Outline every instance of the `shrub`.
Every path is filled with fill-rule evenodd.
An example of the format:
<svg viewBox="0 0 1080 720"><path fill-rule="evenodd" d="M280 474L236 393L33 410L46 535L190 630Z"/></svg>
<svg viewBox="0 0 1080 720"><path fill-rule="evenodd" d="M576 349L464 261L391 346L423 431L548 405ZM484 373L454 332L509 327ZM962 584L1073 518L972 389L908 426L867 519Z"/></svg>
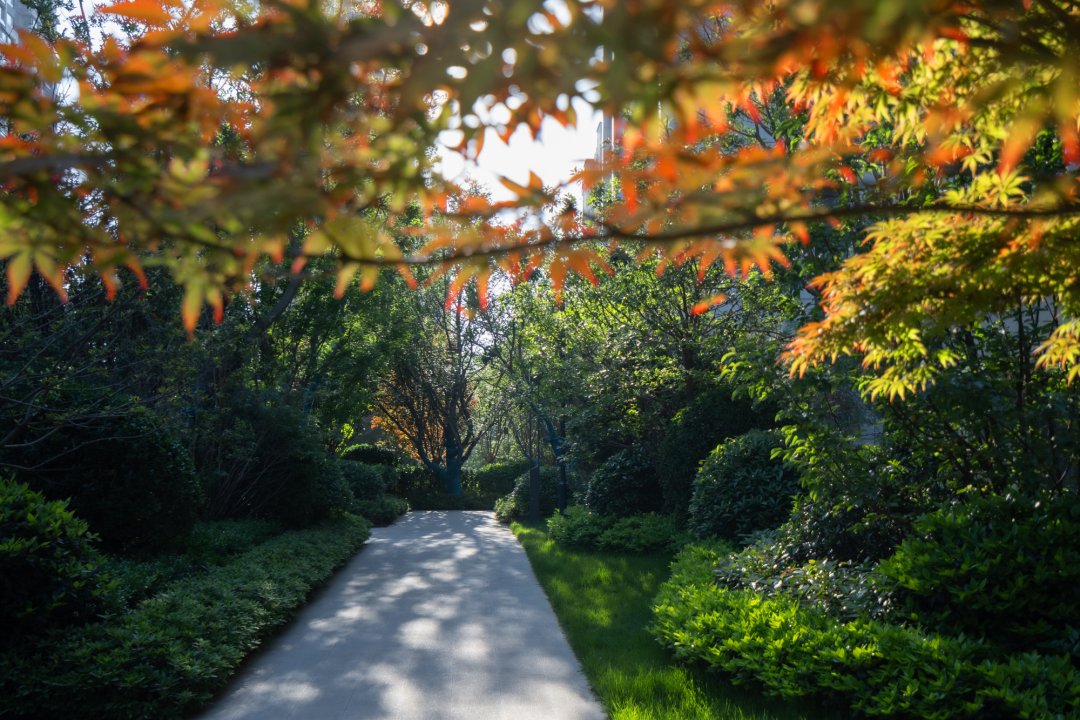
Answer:
<svg viewBox="0 0 1080 720"><path fill-rule="evenodd" d="M341 459L372 465L398 466L399 461L398 453L392 449L372 444L361 444L352 447L342 454Z"/></svg>
<svg viewBox="0 0 1080 720"><path fill-rule="evenodd" d="M750 399L733 399L734 386L725 384L700 393L691 404L681 410L668 425L657 452L657 475L663 494L665 512L682 514L688 511L694 488L694 482L699 466L719 444L728 439L742 435L753 429L768 429L774 426L773 418L777 410L769 404L756 408Z"/></svg>
<svg viewBox="0 0 1080 720"><path fill-rule="evenodd" d="M798 477L779 460L770 459L772 451L783 443L777 432L751 431L745 435L725 441L711 453L699 470L690 509L693 530L700 539L712 536L734 539L752 532L777 527L791 515L793 498L799 491Z"/></svg>
<svg viewBox="0 0 1080 720"><path fill-rule="evenodd" d="M383 527L389 525L398 517L409 511L409 505L407 501L400 498L385 495L375 500L354 500L350 509L350 513L367 518L374 526Z"/></svg>
<svg viewBox="0 0 1080 720"><path fill-rule="evenodd" d="M398 467L399 473L398 484L394 494L410 498L422 495L448 495L445 481L429 468L423 465L403 465Z"/></svg>
<svg viewBox="0 0 1080 720"><path fill-rule="evenodd" d="M751 590L765 597L784 595L795 598L838 619L853 620L864 618L884 619L900 609L896 585L876 572L877 563L869 561L860 563L810 559L800 564L793 560L783 531L768 531L752 534L753 541L742 551L722 558L715 568L715 582L720 586L736 590Z"/></svg>
<svg viewBox="0 0 1080 720"><path fill-rule="evenodd" d="M342 460L337 463L341 469L343 476L351 491L355 500L364 502L380 500L388 489L396 487L399 473L394 467L387 465L375 465L354 461Z"/></svg>
<svg viewBox="0 0 1080 720"><path fill-rule="evenodd" d="M594 473L590 480L586 494L586 504L590 511L604 516L625 517L659 511L663 504L662 491L657 479L652 459L643 449L630 449L618 452L603 463Z"/></svg>
<svg viewBox="0 0 1080 720"><path fill-rule="evenodd" d="M218 396L224 408L219 413L200 415L196 443L197 464L206 486L208 498L207 516L214 519L257 517L279 521L289 528L304 527L346 510L352 497L336 460L325 448L320 430L311 416L291 404L281 394L268 391L257 396L242 385Z"/></svg>
<svg viewBox="0 0 1080 720"><path fill-rule="evenodd" d="M728 673L736 683L760 682L771 692L788 697L824 694L839 697L863 714L933 719L971 717L1048 719L1080 716L1080 673L1066 657L1052 657L1034 653L1003 655L988 641L961 636L950 637L873 621L841 622L800 605L799 600L785 596L766 598L754 592L717 587L712 581L712 568L724 553L715 548L686 548L673 565L672 579L664 585L657 598L651 632L680 659L705 661L711 668Z"/></svg>
<svg viewBox="0 0 1080 720"><path fill-rule="evenodd" d="M21 478L49 498L56 500L70 498L72 511L86 521L105 546L113 549L158 548L190 533L202 505L201 487L189 454L172 428L143 408L129 416L106 420L94 428L64 430L51 437L39 451L45 458L52 457L40 471L22 473Z"/></svg>
<svg viewBox="0 0 1080 720"><path fill-rule="evenodd" d="M55 632L14 648L0 656L0 707L9 715L88 720L128 720L180 718L199 710L226 681L247 653L302 605L309 590L323 583L370 536L370 525L361 518L347 516L315 527L284 533L204 574L179 580L129 613L64 633Z"/></svg>
<svg viewBox="0 0 1080 720"><path fill-rule="evenodd" d="M87 523L68 510L66 501L46 501L42 495L6 478L0 478L0 643L6 644L16 632L35 631L53 625L66 625L87 619L100 604L102 592L108 588L100 569L102 559L92 545L93 536L89 534Z"/></svg>
<svg viewBox="0 0 1080 720"><path fill-rule="evenodd" d="M226 564L232 556L246 552L283 532L283 527L277 522L251 518L242 520L205 521L197 523L191 534L180 547L183 552L161 554L149 559L141 559L115 555L106 557L102 567L115 587L107 594L114 611L125 612L143 600L156 594L173 582L192 575L204 574L210 567Z"/></svg>
<svg viewBox="0 0 1080 720"><path fill-rule="evenodd" d="M902 543L893 557L882 562L879 570L908 591L908 612L925 625L950 633L984 634L1013 648L1030 649L1065 637L1080 618L1080 499L1074 493L1059 498L1000 497L976 498L959 506L924 515L915 525L915 533Z"/></svg>
<svg viewBox="0 0 1080 720"><path fill-rule="evenodd" d="M647 515L618 518L600 516L590 512L582 506L568 507L565 514L555 513L548 521L548 531L552 538L563 545L586 547L615 552L652 553L675 548L686 540L685 534L679 532L675 520L669 516Z"/></svg>
<svg viewBox="0 0 1080 720"><path fill-rule="evenodd" d="M511 493L496 502L495 507L496 518L501 522L508 523L514 520L527 520L529 516L530 502L530 472L525 472L517 481ZM540 512L542 519L550 516L558 509L558 487L560 480L559 468L551 466L540 467Z"/></svg>
<svg viewBox="0 0 1080 720"><path fill-rule="evenodd" d="M439 493L410 494L406 498L410 510L425 511L473 510L490 511L494 509L499 498L496 494L480 494L470 491L464 491L462 496L450 495L444 491Z"/></svg>
<svg viewBox="0 0 1080 720"><path fill-rule="evenodd" d="M494 494L502 496L511 492L517 479L528 470L530 463L527 459L522 459L503 463L494 463L475 470L464 471L462 479L463 489L467 491L471 490L481 494Z"/></svg>

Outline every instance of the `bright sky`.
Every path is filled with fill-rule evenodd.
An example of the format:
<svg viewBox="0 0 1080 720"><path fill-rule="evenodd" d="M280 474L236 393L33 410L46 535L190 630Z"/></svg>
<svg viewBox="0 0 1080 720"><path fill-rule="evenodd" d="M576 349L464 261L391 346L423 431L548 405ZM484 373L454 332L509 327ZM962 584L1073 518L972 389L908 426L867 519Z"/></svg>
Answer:
<svg viewBox="0 0 1080 720"><path fill-rule="evenodd" d="M601 117L586 101L576 97L573 107L577 113L577 126L564 128L552 118L545 119L536 140L531 139L528 132L520 127L510 138L509 146L502 142L492 129L487 132L478 162L468 161L458 153L445 148L441 149L441 174L450 181L459 181L471 177L489 187L495 201L515 199L515 195L498 182L498 175L522 185L527 185L530 171L539 176L546 186L564 183L572 176L574 169L582 169L585 160L594 157L596 142L596 129ZM445 141L455 145L460 137L454 130L443 133ZM581 189L579 184L573 191L580 198Z"/></svg>

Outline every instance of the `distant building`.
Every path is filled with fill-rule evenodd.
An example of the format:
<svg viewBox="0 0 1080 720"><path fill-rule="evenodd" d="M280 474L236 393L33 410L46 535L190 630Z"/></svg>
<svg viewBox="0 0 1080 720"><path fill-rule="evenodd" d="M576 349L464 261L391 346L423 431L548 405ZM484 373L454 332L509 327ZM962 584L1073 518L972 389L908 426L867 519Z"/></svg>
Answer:
<svg viewBox="0 0 1080 720"><path fill-rule="evenodd" d="M37 20L37 15L36 11L24 5L17 0L0 0L0 42L8 44L18 42L18 29L26 30L33 29Z"/></svg>

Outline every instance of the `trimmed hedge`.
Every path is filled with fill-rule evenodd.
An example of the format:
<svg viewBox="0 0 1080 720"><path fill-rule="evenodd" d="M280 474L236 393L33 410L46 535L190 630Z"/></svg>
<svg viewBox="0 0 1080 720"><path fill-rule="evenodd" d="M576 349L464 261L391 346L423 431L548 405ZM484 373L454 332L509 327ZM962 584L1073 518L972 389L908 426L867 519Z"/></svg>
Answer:
<svg viewBox="0 0 1080 720"><path fill-rule="evenodd" d="M495 515L500 522L507 523L516 520L525 520L529 517L530 494L530 472L525 472L517 481L511 493L495 502ZM559 468L552 466L542 466L540 470L540 513L542 518L550 517L558 508L558 487L560 480Z"/></svg>
<svg viewBox="0 0 1080 720"><path fill-rule="evenodd" d="M370 524L362 518L349 516L306 529L286 532L201 575L178 580L157 595L140 603L132 612L73 630L53 632L0 655L0 714L5 716L81 720L121 720L179 718L199 710L227 680L243 658L278 626L286 622L303 603L310 589L324 583L370 536Z"/></svg>
<svg viewBox="0 0 1080 720"><path fill-rule="evenodd" d="M904 614L933 629L954 634L984 635L1013 649L1049 649L1069 652L1080 658L1075 634L1080 622L1080 499L1074 493L1060 497L1031 498L1010 496L971 499L964 504L925 515L915 522L915 532L901 544L894 556L882 562L879 571L902 587L908 595Z"/></svg>
<svg viewBox="0 0 1080 720"><path fill-rule="evenodd" d="M555 541L564 546L575 546L617 552L648 553L674 549L689 539L687 534L678 530L675 520L669 516L651 515L642 515L625 518L617 518L590 513L584 506L572 506L562 515L556 513L548 521L548 532Z"/></svg>
<svg viewBox="0 0 1080 720"><path fill-rule="evenodd" d="M795 496L800 492L799 477L780 460L771 458L772 450L783 446L782 436L776 431L766 432L753 430L744 435L730 439L717 447L702 464L694 483L694 493L689 507L693 531L701 540L715 536L733 540L753 532L778 527L791 516Z"/></svg>
<svg viewBox="0 0 1080 720"><path fill-rule="evenodd" d="M354 500L350 510L354 514L362 516L378 527L384 527L390 524L399 516L409 511L409 504L406 500L392 496L386 495L375 500Z"/></svg>
<svg viewBox="0 0 1080 720"><path fill-rule="evenodd" d="M502 496L512 491L516 481L530 466L530 462L525 459L491 464L475 470L462 470L462 485L465 492L473 491L479 494L495 494Z"/></svg>
<svg viewBox="0 0 1080 720"><path fill-rule="evenodd" d="M789 697L824 694L842 698L860 713L940 720L948 718L1025 718L1029 720L1075 720L1080 717L1080 674L1067 657L1034 653L1002 654L1000 647L981 639L945 636L916 629L863 620L845 623L801 606L797 599L784 596L764 598L754 592L722 588L713 584L713 568L726 552L717 547L691 547L681 552L673 566L673 578L661 588L654 610L655 623L649 630L681 660L699 660L730 675L736 683L759 682L771 693Z"/></svg>

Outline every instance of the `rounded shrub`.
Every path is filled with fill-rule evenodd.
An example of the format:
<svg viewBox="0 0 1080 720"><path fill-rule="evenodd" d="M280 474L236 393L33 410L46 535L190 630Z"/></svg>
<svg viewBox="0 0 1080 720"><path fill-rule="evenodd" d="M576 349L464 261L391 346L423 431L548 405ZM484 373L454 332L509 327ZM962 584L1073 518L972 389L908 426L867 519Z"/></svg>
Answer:
<svg viewBox="0 0 1080 720"><path fill-rule="evenodd" d="M512 491L506 496L496 501L495 510L496 518L501 522L508 523L514 520L523 520L528 519L530 506L530 472L525 472L516 482ZM558 487L560 480L559 467L543 466L540 470L540 513L543 518L549 517L555 513L558 508Z"/></svg>
<svg viewBox="0 0 1080 720"><path fill-rule="evenodd" d="M518 460L490 464L475 470L463 471L462 481L463 487L466 491L472 491L483 494L492 494L504 495L510 492L521 475L529 469L530 462L523 458Z"/></svg>
<svg viewBox="0 0 1080 720"><path fill-rule="evenodd" d="M70 498L71 508L110 549L157 548L190 534L203 503L201 487L190 456L175 431L149 411L140 409L127 416L105 420L93 428L65 430L55 435L55 440L40 449L44 457L51 457L39 471L24 473L20 478L52 500Z"/></svg>
<svg viewBox="0 0 1080 720"><path fill-rule="evenodd" d="M983 635L1019 650L1041 649L1068 653L1080 659L1080 649L1075 630L1080 612L1080 499L1073 492L1054 497L995 496L971 499L959 505L927 514L916 521L914 531L898 548L894 556L880 563L879 571L900 585L907 594L905 615L916 618L922 625L950 634Z"/></svg>
<svg viewBox="0 0 1080 720"><path fill-rule="evenodd" d="M663 491L665 513L685 513L688 509L694 488L694 482L699 466L719 444L730 438L740 436L754 429L768 429L774 426L775 407L762 405L756 408L748 398L733 399L734 387L724 384L701 393L675 416L668 425L657 452L657 475Z"/></svg>
<svg viewBox="0 0 1080 720"><path fill-rule="evenodd" d="M397 469L388 465L375 465L356 461L340 460L337 464L341 470L345 481L351 490L355 500L363 502L380 500L386 492L396 486L399 473Z"/></svg>
<svg viewBox="0 0 1080 720"><path fill-rule="evenodd" d="M373 465L381 465L396 466L399 462L399 456L393 449L371 444L361 444L352 447L343 454L341 459Z"/></svg>
<svg viewBox="0 0 1080 720"><path fill-rule="evenodd" d="M793 497L801 491L796 473L783 465L781 460L771 458L772 450L781 446L782 440L779 433L754 430L739 437L730 439L716 448L703 463L695 480L694 493L689 507L693 532L700 538L716 537L735 539L752 532L776 528L786 521L792 512Z"/></svg>
<svg viewBox="0 0 1080 720"><path fill-rule="evenodd" d="M624 517L655 512L662 508L663 496L652 459L648 453L640 449L628 449L615 454L603 463L594 473L589 483L585 499L586 505L591 512L604 516Z"/></svg>
<svg viewBox="0 0 1080 720"><path fill-rule="evenodd" d="M87 620L98 606L101 594L108 586L100 569L102 559L92 544L93 536L88 533L88 524L68 509L66 501L50 501L24 484L16 484L12 479L0 478L0 644L6 644L15 633Z"/></svg>

